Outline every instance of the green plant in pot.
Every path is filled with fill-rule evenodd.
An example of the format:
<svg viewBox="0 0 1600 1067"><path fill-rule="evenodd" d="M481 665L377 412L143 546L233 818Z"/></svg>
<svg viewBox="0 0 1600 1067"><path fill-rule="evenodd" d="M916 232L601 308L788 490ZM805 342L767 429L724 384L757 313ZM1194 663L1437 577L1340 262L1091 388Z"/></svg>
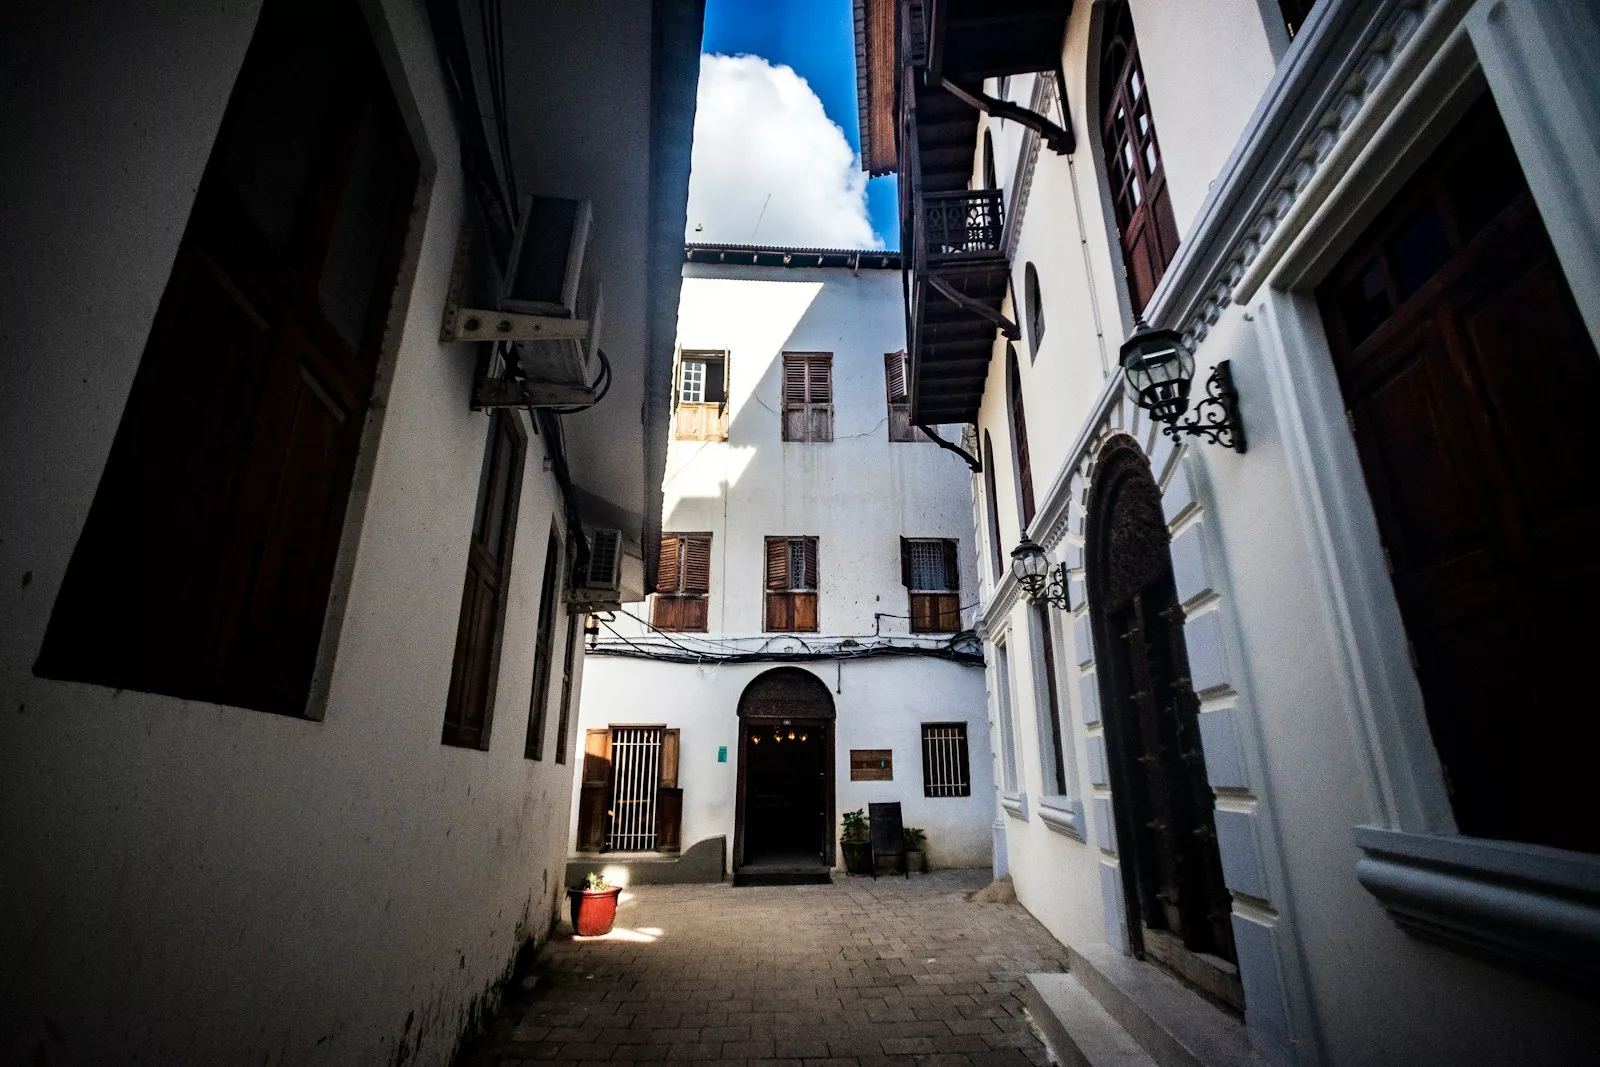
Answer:
<svg viewBox="0 0 1600 1067"><path fill-rule="evenodd" d="M864 808L842 813L843 831L840 841L840 846L846 871L852 874L871 874L871 856L868 821Z"/></svg>
<svg viewBox="0 0 1600 1067"><path fill-rule="evenodd" d="M571 921L576 934L580 936L597 936L609 933L613 928L621 886L613 886L599 872L590 872L583 885L567 889Z"/></svg>
<svg viewBox="0 0 1600 1067"><path fill-rule="evenodd" d="M903 836L907 867L910 872L923 873L926 869L926 858L924 848L926 837L924 830L914 827L903 827Z"/></svg>

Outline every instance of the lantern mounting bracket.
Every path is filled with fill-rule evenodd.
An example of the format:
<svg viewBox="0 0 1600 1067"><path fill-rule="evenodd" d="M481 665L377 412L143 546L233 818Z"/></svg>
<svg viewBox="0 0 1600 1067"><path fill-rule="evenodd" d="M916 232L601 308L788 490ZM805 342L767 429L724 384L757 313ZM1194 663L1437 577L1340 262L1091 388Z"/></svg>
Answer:
<svg viewBox="0 0 1600 1067"><path fill-rule="evenodd" d="M1230 360L1223 360L1217 364L1206 382L1206 397L1195 404L1189 418L1180 422L1177 417L1165 422L1163 430L1177 442L1185 435L1193 435L1243 454L1248 449L1244 428L1238 412L1238 396L1231 372Z"/></svg>

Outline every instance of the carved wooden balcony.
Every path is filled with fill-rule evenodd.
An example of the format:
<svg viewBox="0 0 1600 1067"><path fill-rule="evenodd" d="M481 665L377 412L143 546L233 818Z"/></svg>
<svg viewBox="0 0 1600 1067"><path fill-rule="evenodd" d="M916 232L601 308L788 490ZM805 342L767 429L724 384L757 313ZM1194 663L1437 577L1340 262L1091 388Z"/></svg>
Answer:
<svg viewBox="0 0 1600 1067"><path fill-rule="evenodd" d="M937 193L923 193L920 198L917 246L921 254L921 264L936 271L940 264L963 260L1003 258L1002 238L1003 222L1002 193L998 190L985 189Z"/></svg>

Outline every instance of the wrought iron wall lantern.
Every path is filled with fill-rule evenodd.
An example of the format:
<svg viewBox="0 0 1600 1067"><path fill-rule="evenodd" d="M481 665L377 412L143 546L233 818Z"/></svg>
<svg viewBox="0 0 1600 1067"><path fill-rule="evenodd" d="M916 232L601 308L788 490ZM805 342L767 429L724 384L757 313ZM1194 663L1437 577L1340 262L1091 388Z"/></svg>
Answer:
<svg viewBox="0 0 1600 1067"><path fill-rule="evenodd" d="M1052 566L1043 549L1024 533L1022 540L1011 553L1012 571L1029 603L1043 601L1065 611L1070 609L1067 581L1067 567L1064 562Z"/></svg>
<svg viewBox="0 0 1600 1067"><path fill-rule="evenodd" d="M1206 397L1197 402L1189 420L1179 421L1189 409L1189 394L1195 368L1194 355L1177 330L1152 328L1138 318L1133 334L1122 344L1119 355L1131 399L1164 425L1163 430L1177 442L1187 433L1242 453L1246 451L1245 432L1238 412L1237 397L1228 360L1219 361L1206 383Z"/></svg>

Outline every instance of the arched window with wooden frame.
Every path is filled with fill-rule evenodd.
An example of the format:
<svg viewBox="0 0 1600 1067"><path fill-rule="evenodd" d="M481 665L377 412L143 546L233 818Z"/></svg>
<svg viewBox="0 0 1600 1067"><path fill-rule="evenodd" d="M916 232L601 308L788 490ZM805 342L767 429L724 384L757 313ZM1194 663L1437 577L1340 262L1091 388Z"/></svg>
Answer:
<svg viewBox="0 0 1600 1067"><path fill-rule="evenodd" d="M1020 523L1024 531L1031 522L1036 512L1025 412L1017 357L1014 345L1007 343L1007 397Z"/></svg>
<svg viewBox="0 0 1600 1067"><path fill-rule="evenodd" d="M1166 176L1129 8L1125 2L1107 13L1107 27L1101 42L1100 96L1105 164L1123 254L1130 301L1135 312L1143 310L1177 250L1178 237Z"/></svg>
<svg viewBox="0 0 1600 1067"><path fill-rule="evenodd" d="M995 472L994 450L990 433L985 429L983 437L983 468L985 507L987 514L989 550L993 582L998 585L1003 576L1003 569L1001 539L998 515L997 488Z"/></svg>

